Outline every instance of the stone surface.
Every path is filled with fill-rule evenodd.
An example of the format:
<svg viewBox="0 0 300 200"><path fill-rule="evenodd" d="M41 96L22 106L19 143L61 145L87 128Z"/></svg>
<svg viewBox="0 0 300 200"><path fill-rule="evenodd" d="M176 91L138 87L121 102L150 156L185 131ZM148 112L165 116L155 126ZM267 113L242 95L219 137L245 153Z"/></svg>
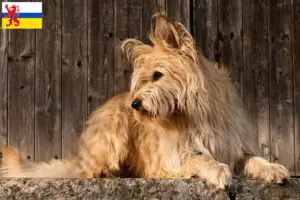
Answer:
<svg viewBox="0 0 300 200"><path fill-rule="evenodd" d="M234 180L233 184L227 191L218 190L198 179L180 180L182 179L0 179L0 199L19 199L26 200L24 199L62 200L66 199L70 200L85 199L109 199L118 200L149 199L154 200L161 199L165 200L170 199L178 199L182 200L189 199L209 199L224 200L222 199L236 200L240 199L247 200L253 200L266 199L270 200L295 199L300 199L300 179L293 179L284 185L266 184L260 181L250 180Z"/></svg>

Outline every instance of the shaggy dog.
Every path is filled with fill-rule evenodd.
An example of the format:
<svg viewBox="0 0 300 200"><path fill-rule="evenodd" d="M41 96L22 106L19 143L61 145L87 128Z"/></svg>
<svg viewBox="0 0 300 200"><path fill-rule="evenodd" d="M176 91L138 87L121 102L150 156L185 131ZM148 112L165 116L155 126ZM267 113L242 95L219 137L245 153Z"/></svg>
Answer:
<svg viewBox="0 0 300 200"><path fill-rule="evenodd" d="M179 22L169 20L164 14L159 13L154 16L154 26L149 37L153 44L152 46L135 39L128 39L123 42L120 47L134 68L131 81L131 88L129 93L125 93L114 97L92 113L79 140L78 154L71 160L53 160L48 163L32 163L26 162L18 151L11 147L6 147L3 151L1 177L36 177L61 178L92 177L96 174L104 173L119 176L126 167L131 172L133 177L158 178L189 178L196 176L222 189L231 184L233 174L239 175L243 174L247 177L271 182L280 183L289 178L288 170L281 165L269 162L258 156L256 145L252 138L253 132L242 107L243 106L232 83L228 71L214 63L209 62L204 56L197 52L193 38L186 28Z"/></svg>

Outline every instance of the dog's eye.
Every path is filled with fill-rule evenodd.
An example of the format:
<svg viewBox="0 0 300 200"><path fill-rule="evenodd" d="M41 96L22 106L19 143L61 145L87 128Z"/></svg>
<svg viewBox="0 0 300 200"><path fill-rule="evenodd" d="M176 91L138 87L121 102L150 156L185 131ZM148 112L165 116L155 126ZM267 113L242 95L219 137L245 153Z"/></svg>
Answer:
<svg viewBox="0 0 300 200"><path fill-rule="evenodd" d="M156 71L153 75L153 80L155 81L162 77L164 75L160 72Z"/></svg>

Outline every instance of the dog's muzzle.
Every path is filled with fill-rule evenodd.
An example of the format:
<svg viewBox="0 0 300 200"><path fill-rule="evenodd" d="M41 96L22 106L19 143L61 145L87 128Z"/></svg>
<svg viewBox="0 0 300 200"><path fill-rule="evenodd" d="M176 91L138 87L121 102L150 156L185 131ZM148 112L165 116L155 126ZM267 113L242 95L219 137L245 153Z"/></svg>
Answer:
<svg viewBox="0 0 300 200"><path fill-rule="evenodd" d="M141 105L141 100L137 99L136 99L132 102L131 106L132 108L138 111L140 109Z"/></svg>

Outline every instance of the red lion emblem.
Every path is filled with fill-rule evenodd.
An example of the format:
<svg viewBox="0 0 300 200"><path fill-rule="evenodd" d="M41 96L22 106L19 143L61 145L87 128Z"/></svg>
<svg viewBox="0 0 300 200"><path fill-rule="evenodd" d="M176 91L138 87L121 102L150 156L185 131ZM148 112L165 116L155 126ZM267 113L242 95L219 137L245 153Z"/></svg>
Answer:
<svg viewBox="0 0 300 200"><path fill-rule="evenodd" d="M8 4L6 4L5 7L8 13L3 17L7 18L11 18L9 20L9 24L6 24L7 27L12 25L13 21L14 23L15 26L19 26L20 22L19 18L18 20L18 15L17 15L19 12L19 6L13 5L12 4L9 8Z"/></svg>

